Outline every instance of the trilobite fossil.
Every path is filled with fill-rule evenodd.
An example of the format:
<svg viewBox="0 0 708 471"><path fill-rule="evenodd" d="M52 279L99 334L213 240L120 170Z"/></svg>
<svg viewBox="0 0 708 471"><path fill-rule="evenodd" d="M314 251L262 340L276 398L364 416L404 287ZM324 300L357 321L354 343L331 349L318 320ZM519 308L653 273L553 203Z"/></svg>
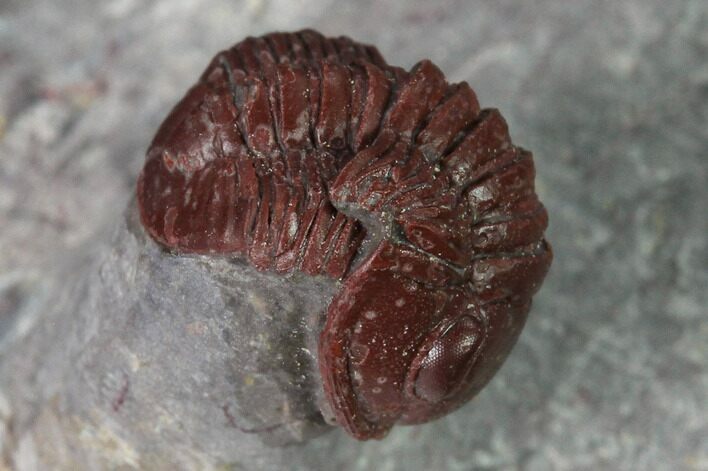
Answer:
<svg viewBox="0 0 708 471"><path fill-rule="evenodd" d="M142 225L157 242L178 253L223 254L244 259L260 270L332 277L341 284L327 311L319 345L319 365L326 396L337 422L357 439L381 437L396 423L409 424L428 421L461 406L484 386L505 359L525 322L532 296L539 287L551 263L551 250L544 238L548 215L534 192L534 168L531 153L512 144L505 121L496 109L480 109L476 96L467 83L449 84L440 70L428 60L420 62L408 71L387 64L375 48L344 38L327 38L310 30L249 38L216 56L198 81L165 119L151 145L137 186Z"/></svg>

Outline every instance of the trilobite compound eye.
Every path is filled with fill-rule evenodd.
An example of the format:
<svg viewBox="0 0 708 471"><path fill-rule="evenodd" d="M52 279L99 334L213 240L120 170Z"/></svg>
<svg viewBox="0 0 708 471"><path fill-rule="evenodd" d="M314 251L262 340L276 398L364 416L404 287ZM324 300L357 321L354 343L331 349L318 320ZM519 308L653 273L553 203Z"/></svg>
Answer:
<svg viewBox="0 0 708 471"><path fill-rule="evenodd" d="M425 345L419 354L420 360L414 362L414 367L418 363L417 371L413 371L413 392L418 397L432 403L438 402L450 396L457 391L464 380L474 361L476 353L483 340L483 327L480 322L469 316L464 316L448 327L430 344Z"/></svg>

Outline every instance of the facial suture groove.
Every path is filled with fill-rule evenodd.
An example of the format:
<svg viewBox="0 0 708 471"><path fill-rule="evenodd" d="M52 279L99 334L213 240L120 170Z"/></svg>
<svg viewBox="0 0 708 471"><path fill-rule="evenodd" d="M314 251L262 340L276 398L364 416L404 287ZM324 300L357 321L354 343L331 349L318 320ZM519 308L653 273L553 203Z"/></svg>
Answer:
<svg viewBox="0 0 708 471"><path fill-rule="evenodd" d="M166 118L150 146L137 188L142 224L154 240L176 253L221 254L245 259L256 268L285 274L297 272L340 280L340 290L331 301L319 342L319 366L327 401L336 422L357 439L381 438L393 425L419 423L444 415L470 399L488 382L510 351L525 321L533 294L537 291L551 263L551 250L543 235L549 219L534 190L535 171L530 153L512 144L505 121L496 109L481 109L468 83L448 84L439 68L424 60L408 71L387 64L374 47L306 30L247 39L216 56L197 82Z"/></svg>

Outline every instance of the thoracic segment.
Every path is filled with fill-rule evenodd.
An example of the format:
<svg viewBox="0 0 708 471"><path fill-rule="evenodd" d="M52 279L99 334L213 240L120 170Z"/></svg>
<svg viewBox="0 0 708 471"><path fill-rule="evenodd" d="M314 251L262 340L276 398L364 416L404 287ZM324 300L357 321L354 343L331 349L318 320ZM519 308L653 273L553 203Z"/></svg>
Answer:
<svg viewBox="0 0 708 471"><path fill-rule="evenodd" d="M424 60L408 72L386 65L376 50L344 38L329 41L310 31L294 34L281 33L249 39L216 56L199 81L168 117L152 144L139 185L144 220L153 237L169 247L182 252L243 254L257 268L331 275L336 278L344 277L367 231L360 219L379 226L379 232L391 234L394 224L400 241L471 274L476 259L502 253L507 259L539 245L547 220L533 189L534 170L530 155L511 144L504 120L496 110L480 111L475 95L466 83L449 85L433 63Z"/></svg>

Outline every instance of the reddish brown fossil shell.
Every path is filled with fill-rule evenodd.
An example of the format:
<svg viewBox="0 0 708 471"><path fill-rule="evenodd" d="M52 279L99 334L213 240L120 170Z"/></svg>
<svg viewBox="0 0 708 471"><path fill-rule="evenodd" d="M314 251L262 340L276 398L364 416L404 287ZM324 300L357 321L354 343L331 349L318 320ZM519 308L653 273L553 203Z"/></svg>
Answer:
<svg viewBox="0 0 708 471"><path fill-rule="evenodd" d="M344 38L325 38L312 30L249 38L216 56L200 79L170 113L151 144L138 185L138 198L143 226L157 242L179 253L218 253L244 257L258 269L329 276L341 280L341 288L330 304L320 339L319 360L325 393L338 423L359 440L383 436L395 423L410 424L428 421L453 410L474 396L498 369L515 342L526 319L533 293L538 289L551 263L551 250L543 237L548 215L534 192L534 170L531 153L512 145L504 119L496 109L480 110L475 94L466 83L448 84L438 68L424 60L408 71L387 65L376 49Z"/></svg>

